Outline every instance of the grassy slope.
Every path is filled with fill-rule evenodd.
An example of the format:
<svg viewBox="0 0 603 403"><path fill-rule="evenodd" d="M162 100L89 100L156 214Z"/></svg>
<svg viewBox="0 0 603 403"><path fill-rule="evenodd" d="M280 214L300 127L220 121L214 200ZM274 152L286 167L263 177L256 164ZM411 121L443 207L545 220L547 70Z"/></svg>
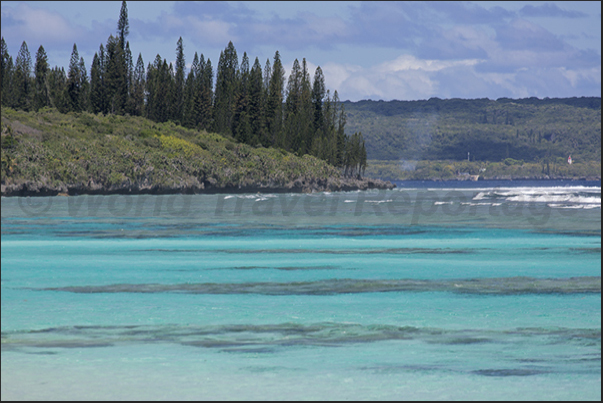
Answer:
<svg viewBox="0 0 603 403"><path fill-rule="evenodd" d="M161 193L214 191L240 189L251 191L287 189L297 191L305 191L369 186L342 179L337 169L314 157L306 156L300 158L281 150L252 147L234 142L216 134L187 129L170 123L156 123L140 117L108 116L80 113L59 114L56 110L46 108L38 112L24 112L2 107L2 158L1 177L3 194L56 194L61 192L80 193L132 193L142 192Z"/></svg>

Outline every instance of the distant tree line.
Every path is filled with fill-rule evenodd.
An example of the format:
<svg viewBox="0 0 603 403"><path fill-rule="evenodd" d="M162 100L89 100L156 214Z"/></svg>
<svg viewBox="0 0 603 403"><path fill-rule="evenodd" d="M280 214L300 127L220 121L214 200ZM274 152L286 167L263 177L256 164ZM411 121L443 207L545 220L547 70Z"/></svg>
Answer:
<svg viewBox="0 0 603 403"><path fill-rule="evenodd" d="M275 53L272 65L268 59L263 68L257 57L251 67L249 56L244 52L240 65L235 46L230 42L220 54L215 77L211 60L195 53L190 70L187 75L182 37L177 41L175 66L159 56L145 68L141 53L134 64L128 37L129 31L127 4L123 1L116 36L110 35L105 46L101 44L93 59L89 76L83 59L74 43L68 70L58 67L50 68L45 50L41 45L36 54L34 67L27 45L24 40L14 63L3 37L1 41L1 106L28 111L36 111L45 107L52 107L63 113L88 111L92 113L143 116L156 122L172 121L185 127L215 132L253 146L276 147L301 155L310 154L342 169L346 176L360 175L366 167L366 150L362 134L358 132L349 136L345 134L346 113L336 91L332 95L326 87L322 70L317 66L312 83L305 58L301 63L296 59L287 81L279 52Z"/></svg>
<svg viewBox="0 0 603 403"><path fill-rule="evenodd" d="M485 99L437 99L410 101L373 101L345 102L348 135L357 130L365 133L368 157L373 160L441 160L466 161L469 156L471 161L504 161L508 159L547 163L560 158L567 162L569 154L576 161L601 161L601 97L596 97L567 98Z"/></svg>

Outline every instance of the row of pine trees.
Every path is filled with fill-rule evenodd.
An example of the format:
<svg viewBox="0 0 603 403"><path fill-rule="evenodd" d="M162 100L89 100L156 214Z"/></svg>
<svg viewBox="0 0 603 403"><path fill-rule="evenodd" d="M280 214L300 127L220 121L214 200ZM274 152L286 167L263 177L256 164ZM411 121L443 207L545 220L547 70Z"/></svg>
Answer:
<svg viewBox="0 0 603 403"><path fill-rule="evenodd" d="M187 75L182 37L177 41L175 66L159 56L145 68L141 53L134 65L128 37L129 31L126 1L123 1L116 36L110 35L105 46L101 45L92 62L89 77L83 60L74 44L68 70L57 67L50 69L46 52L42 46L37 50L34 67L26 42L22 44L14 64L3 37L1 41L1 106L30 111L50 106L63 113L87 111L94 113L142 116L157 122L171 121L182 126L216 132L252 146L277 147L301 155L310 154L341 168L346 176L359 176L366 167L366 151L362 135L358 132L349 137L344 133L346 114L336 91L332 95L326 88L322 69L318 66L311 81L305 58L301 64L296 58L287 81L278 50L271 64L269 59L262 68L257 56L252 66L245 52L240 63L234 46L231 41L220 54L215 77L211 60L195 53L191 67Z"/></svg>

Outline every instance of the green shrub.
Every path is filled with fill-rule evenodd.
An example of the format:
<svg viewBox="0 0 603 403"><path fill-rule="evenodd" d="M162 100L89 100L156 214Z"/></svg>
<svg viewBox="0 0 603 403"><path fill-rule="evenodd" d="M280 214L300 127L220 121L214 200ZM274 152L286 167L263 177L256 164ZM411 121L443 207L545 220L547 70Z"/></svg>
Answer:
<svg viewBox="0 0 603 403"><path fill-rule="evenodd" d="M160 148L161 146L161 142L157 136L155 136L151 137L143 138L142 143L144 145L148 147L155 148Z"/></svg>
<svg viewBox="0 0 603 403"><path fill-rule="evenodd" d="M1 144L1 148L4 150L9 150L14 149L17 145L17 141L12 134L8 134L10 135L2 136Z"/></svg>
<svg viewBox="0 0 603 403"><path fill-rule="evenodd" d="M80 122L87 127L95 127L99 125L99 124L91 115L87 114L83 114L79 119Z"/></svg>
<svg viewBox="0 0 603 403"><path fill-rule="evenodd" d="M518 161L512 158L506 158L504 161L505 165L510 166L515 165L519 165L521 164L520 161Z"/></svg>
<svg viewBox="0 0 603 403"><path fill-rule="evenodd" d="M142 138L147 138L155 136L159 135L158 134L156 131L147 129L143 129L139 132L139 136Z"/></svg>

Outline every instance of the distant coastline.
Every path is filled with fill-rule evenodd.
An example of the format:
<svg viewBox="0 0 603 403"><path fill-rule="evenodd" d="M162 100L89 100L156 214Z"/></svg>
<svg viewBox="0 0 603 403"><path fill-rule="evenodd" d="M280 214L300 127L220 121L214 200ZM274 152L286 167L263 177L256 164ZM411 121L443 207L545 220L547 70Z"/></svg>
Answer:
<svg viewBox="0 0 603 403"><path fill-rule="evenodd" d="M511 181L526 180L601 180L601 161L587 161L570 164L561 158L549 161L527 162L510 159L498 162L478 161L425 160L419 161L381 160L369 160L366 172L366 177L386 179L392 181L418 180L423 181L465 181L506 180Z"/></svg>

